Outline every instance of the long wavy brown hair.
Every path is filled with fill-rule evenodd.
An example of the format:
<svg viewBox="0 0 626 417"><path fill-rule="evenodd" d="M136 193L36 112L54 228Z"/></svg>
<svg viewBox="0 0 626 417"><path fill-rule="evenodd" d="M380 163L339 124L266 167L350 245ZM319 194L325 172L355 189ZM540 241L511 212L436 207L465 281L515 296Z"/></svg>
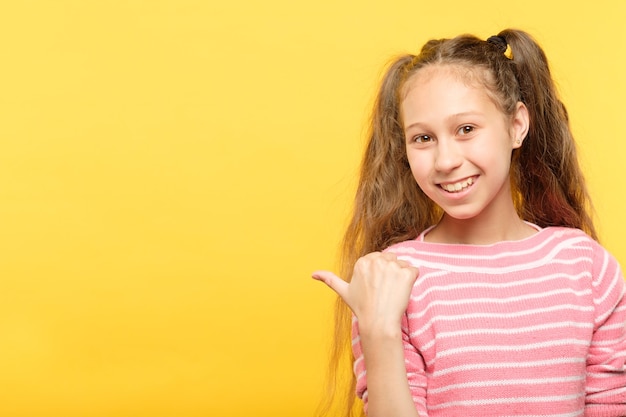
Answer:
<svg viewBox="0 0 626 417"><path fill-rule="evenodd" d="M579 228L597 240L592 218L592 207L580 167L566 109L559 97L544 51L529 34L520 30L506 29L487 42L472 35L464 35L451 39L432 40L426 43L418 55L401 55L390 64L382 80L371 118L369 136L362 162L352 217L344 236L341 257L341 275L349 281L355 260L368 253L382 250L392 244L414 238L424 229L438 222L443 212L418 187L411 173L406 154L402 118L400 107L407 80L424 66L451 65L467 70L473 81L478 79L504 115L512 117L518 102L523 102L529 110L530 129L522 147L513 152L510 174L513 200L520 217L541 227L560 226ZM318 416L363 416L361 401L355 398L355 379L352 372L351 327L352 313L339 297L335 306L334 342L331 353L327 392L318 411Z"/></svg>

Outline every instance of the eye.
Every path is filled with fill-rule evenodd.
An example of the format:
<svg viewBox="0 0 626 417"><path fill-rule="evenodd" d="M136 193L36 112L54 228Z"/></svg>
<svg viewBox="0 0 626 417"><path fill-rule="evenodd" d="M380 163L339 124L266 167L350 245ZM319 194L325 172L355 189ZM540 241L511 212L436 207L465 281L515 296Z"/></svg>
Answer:
<svg viewBox="0 0 626 417"><path fill-rule="evenodd" d="M432 141L432 137L428 135L417 135L412 138L412 142L417 143L427 143Z"/></svg>
<svg viewBox="0 0 626 417"><path fill-rule="evenodd" d="M473 132L476 129L472 126L468 125L463 125L458 131L459 134L462 135L467 135Z"/></svg>

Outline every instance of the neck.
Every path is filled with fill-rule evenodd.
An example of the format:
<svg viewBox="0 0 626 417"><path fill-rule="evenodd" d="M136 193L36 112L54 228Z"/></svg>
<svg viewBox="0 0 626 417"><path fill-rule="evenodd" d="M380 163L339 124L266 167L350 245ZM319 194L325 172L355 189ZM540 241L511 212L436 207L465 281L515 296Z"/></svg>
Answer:
<svg viewBox="0 0 626 417"><path fill-rule="evenodd" d="M460 219L454 218L444 213L442 218L438 224L426 235L425 240L429 242L438 243L472 244L475 245L486 245L504 241L512 241L524 239L534 234L537 230L522 220L518 215L512 204L511 206L503 210L500 208L497 213L482 213L477 217L466 219Z"/></svg>

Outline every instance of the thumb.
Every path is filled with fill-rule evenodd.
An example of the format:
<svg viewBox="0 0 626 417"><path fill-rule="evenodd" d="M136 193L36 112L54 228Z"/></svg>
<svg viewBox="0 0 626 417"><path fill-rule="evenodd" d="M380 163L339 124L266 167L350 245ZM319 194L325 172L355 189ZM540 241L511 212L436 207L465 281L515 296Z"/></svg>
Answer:
<svg viewBox="0 0 626 417"><path fill-rule="evenodd" d="M345 302L346 298L349 284L345 281L333 273L329 271L323 271L313 271L312 277L317 280L323 282L340 296Z"/></svg>

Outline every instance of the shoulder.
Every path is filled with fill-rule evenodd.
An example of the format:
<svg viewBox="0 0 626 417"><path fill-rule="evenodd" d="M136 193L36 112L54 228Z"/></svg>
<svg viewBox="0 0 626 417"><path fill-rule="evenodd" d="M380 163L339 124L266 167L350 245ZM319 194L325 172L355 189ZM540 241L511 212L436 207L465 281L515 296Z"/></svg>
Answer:
<svg viewBox="0 0 626 417"><path fill-rule="evenodd" d="M417 240L409 240L401 242L391 245L383 251L386 252L396 253L414 249L424 246L424 242Z"/></svg>
<svg viewBox="0 0 626 417"><path fill-rule="evenodd" d="M571 252L580 256L585 252L592 262L592 273L594 281L594 286L598 286L602 281L606 284L618 282L622 280L621 266L615 257L605 248L598 242L579 229L560 227L550 227L542 230L554 236L556 245L560 245L563 250L571 250Z"/></svg>
<svg viewBox="0 0 626 417"><path fill-rule="evenodd" d="M547 227L540 230L536 235L537 239L543 241L549 241L551 245L565 247L576 247L604 251L604 248L595 240L583 231L579 229L566 227Z"/></svg>
<svg viewBox="0 0 626 417"><path fill-rule="evenodd" d="M584 240L588 240L593 241L593 239L583 231L576 228L556 226L551 226L540 229L539 233L545 236L554 236L554 237L567 239L568 238L583 238Z"/></svg>
<svg viewBox="0 0 626 417"><path fill-rule="evenodd" d="M423 241L419 238L404 241L391 245L382 251L399 255L405 255L418 254L424 251L433 252L433 245ZM439 245L442 250L447 245Z"/></svg>
<svg viewBox="0 0 626 417"><path fill-rule="evenodd" d="M541 230L540 233L543 234L545 239L552 239L557 243L565 243L577 247L585 247L599 254L611 256L609 252L597 241L580 229L564 227L548 227Z"/></svg>
<svg viewBox="0 0 626 417"><path fill-rule="evenodd" d="M563 255L569 254L569 256L583 256L588 257L592 261L594 265L607 262L616 263L615 258L597 241L580 229L565 227L547 227L540 230L536 235L538 239L535 243L545 246L546 250Z"/></svg>

